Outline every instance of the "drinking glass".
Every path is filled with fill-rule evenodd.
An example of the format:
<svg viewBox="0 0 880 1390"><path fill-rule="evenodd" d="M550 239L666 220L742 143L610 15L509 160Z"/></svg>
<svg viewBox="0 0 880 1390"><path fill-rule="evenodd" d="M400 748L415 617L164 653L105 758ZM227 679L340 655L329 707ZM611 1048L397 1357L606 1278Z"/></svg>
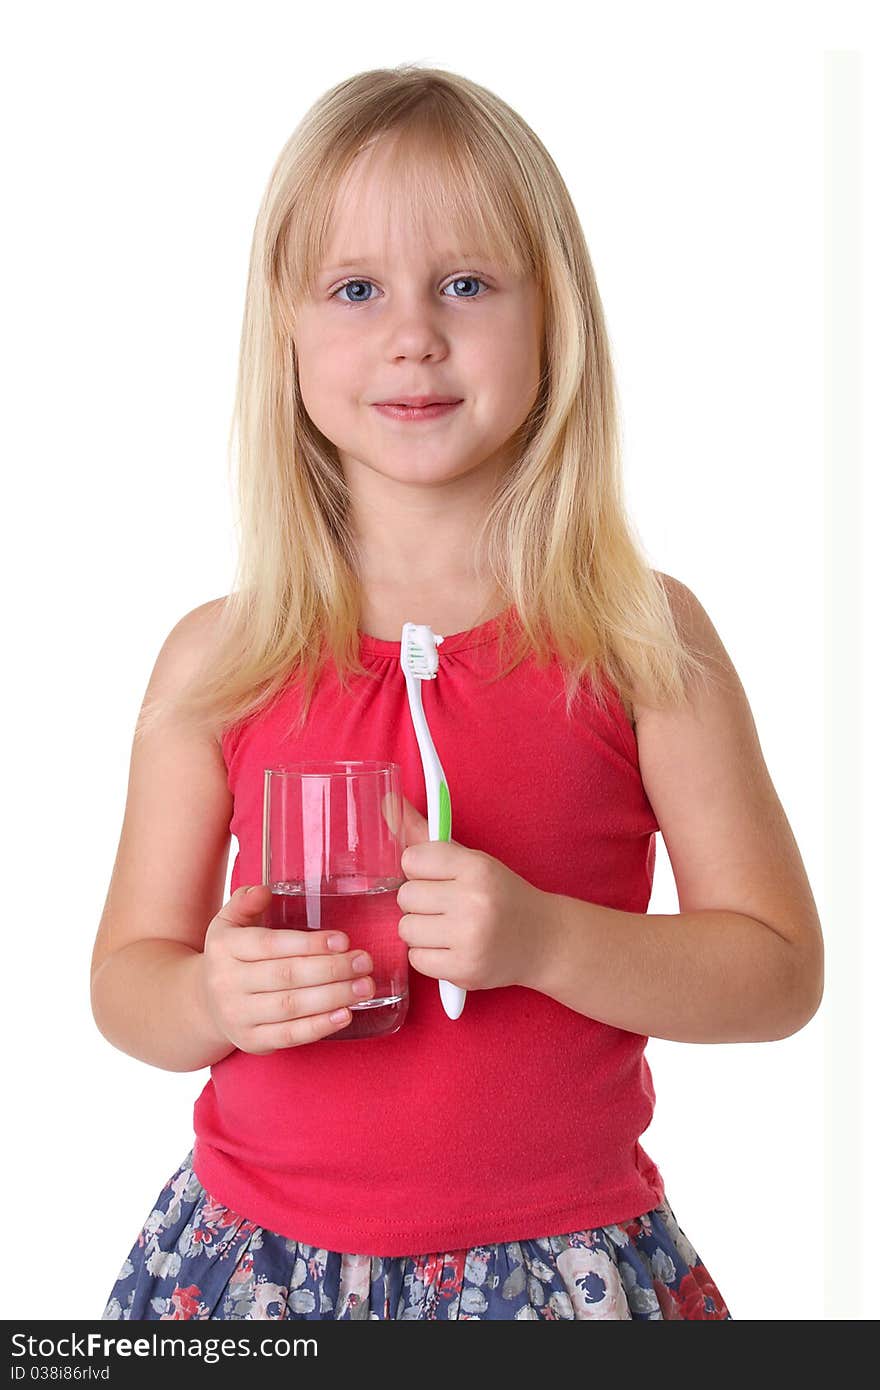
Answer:
<svg viewBox="0 0 880 1390"><path fill-rule="evenodd" d="M402 1026L408 1007L408 945L397 933L401 913L395 898L404 878L400 863L404 842L400 766L392 762L353 760L320 761L314 760L264 768L263 883L271 887L272 897L266 919L267 925L302 930L343 930L348 936L351 950L363 947L372 957L375 994L364 1002L351 1003L351 1023L321 1040L364 1039L394 1033Z"/></svg>

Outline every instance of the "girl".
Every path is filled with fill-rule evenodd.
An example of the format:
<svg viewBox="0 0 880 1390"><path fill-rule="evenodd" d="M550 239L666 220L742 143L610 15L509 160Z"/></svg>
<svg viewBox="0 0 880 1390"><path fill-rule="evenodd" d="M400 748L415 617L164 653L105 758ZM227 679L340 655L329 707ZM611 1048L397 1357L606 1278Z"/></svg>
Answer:
<svg viewBox="0 0 880 1390"><path fill-rule="evenodd" d="M578 216L552 159L522 118L489 91L451 72L407 66L356 74L316 102L277 160L256 222L246 299L236 408L241 518L239 572L233 592L183 616L159 651L135 734L125 823L93 957L92 1006L99 1030L114 1046L159 1068L212 1072L194 1107L194 1146L163 1187L108 1297L106 1319L239 1318L730 1319L724 1298L673 1214L660 1172L638 1142L654 1111L647 1036L705 1043L785 1039L813 1017L823 994L823 935L799 853L766 769L744 689L705 611L686 586L646 565L621 504L615 387L600 300ZM397 1034L322 1046L351 1020L347 1005L372 995L371 961L342 932L271 930L261 922L271 895L260 879L262 768L299 759L345 757L399 762L407 799L399 932L410 948L411 1003ZM422 773L398 657L404 620L445 633L438 680L423 687L427 716L449 777L459 840L428 842ZM682 913L648 916L658 829L669 847ZM470 991L462 1017L450 1022L439 1001L439 978ZM222 901L231 832L239 842L229 901Z"/></svg>

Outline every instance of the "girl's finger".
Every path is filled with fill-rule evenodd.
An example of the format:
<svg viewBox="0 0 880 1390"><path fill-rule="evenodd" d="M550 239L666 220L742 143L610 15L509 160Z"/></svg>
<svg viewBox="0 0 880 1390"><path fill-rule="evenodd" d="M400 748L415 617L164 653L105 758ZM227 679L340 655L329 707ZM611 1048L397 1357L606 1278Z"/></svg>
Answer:
<svg viewBox="0 0 880 1390"><path fill-rule="evenodd" d="M337 930L331 931L316 931L266 927L260 926L246 930L239 928L231 939L230 953L237 959L244 961L264 961L296 956L313 956L339 953L348 949L349 940L346 934Z"/></svg>
<svg viewBox="0 0 880 1390"><path fill-rule="evenodd" d="M398 925L398 935L411 946L434 948L441 950L449 950L454 944L455 930L449 917L444 914L428 915L413 913L405 913L400 919Z"/></svg>
<svg viewBox="0 0 880 1390"><path fill-rule="evenodd" d="M346 1026L351 1020L350 1009L342 1009L329 1013L323 1013L288 1022L258 1025L253 1031L254 1052L267 1053L283 1048L298 1046L319 1040L333 1034Z"/></svg>
<svg viewBox="0 0 880 1390"><path fill-rule="evenodd" d="M375 994L375 983L371 976L364 976L329 985L260 993L248 997L242 1021L247 1028L300 1021L313 1016L325 1014L366 1001Z"/></svg>
<svg viewBox="0 0 880 1390"><path fill-rule="evenodd" d="M422 948L414 948L409 950L408 955L410 966L419 973L431 978L447 980L453 983L458 983L450 963L453 954L448 950L442 950Z"/></svg>
<svg viewBox="0 0 880 1390"><path fill-rule="evenodd" d="M288 989L300 989L331 984L369 973L372 968L372 959L368 953L355 950L342 953L322 953L243 963L241 967L241 978L243 990L248 993L258 994ZM363 956L363 965L359 963Z"/></svg>

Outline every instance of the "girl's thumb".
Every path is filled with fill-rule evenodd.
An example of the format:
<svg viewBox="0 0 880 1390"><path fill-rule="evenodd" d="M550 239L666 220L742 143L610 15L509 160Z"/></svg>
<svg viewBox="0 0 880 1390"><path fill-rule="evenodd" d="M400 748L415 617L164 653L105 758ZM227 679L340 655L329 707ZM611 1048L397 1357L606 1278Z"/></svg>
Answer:
<svg viewBox="0 0 880 1390"><path fill-rule="evenodd" d="M403 800L404 818L404 834L406 846L427 841L429 838L428 821L404 796Z"/></svg>
<svg viewBox="0 0 880 1390"><path fill-rule="evenodd" d="M268 885L241 885L233 891L217 916L230 925L244 928L262 924L260 919L262 914L268 910L271 898Z"/></svg>
<svg viewBox="0 0 880 1390"><path fill-rule="evenodd" d="M268 885L255 884L247 886L243 885L238 888L232 899L233 903L248 912L265 910L267 903L267 896L270 891Z"/></svg>

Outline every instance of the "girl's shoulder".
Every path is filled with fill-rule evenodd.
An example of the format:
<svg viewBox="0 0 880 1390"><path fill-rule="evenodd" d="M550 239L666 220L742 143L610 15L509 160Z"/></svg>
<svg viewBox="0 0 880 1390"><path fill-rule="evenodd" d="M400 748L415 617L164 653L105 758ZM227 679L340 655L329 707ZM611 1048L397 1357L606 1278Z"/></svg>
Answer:
<svg viewBox="0 0 880 1390"><path fill-rule="evenodd" d="M679 580L661 571L651 570L655 577L661 584L665 592L678 631L681 636L691 631L694 606L697 602L695 595ZM621 694L621 699L628 720L635 731L636 727L644 713L655 710L651 701L637 686L632 702Z"/></svg>
<svg viewBox="0 0 880 1390"><path fill-rule="evenodd" d="M174 695L187 688L200 671L208 666L217 643L228 594L206 602L185 613L174 625L165 639L156 661L151 682L151 690L161 696ZM220 744L221 731L218 725L207 732Z"/></svg>
<svg viewBox="0 0 880 1390"><path fill-rule="evenodd" d="M676 579L660 571L652 570L652 574L659 580L665 591L678 628L681 629L680 616L685 597L690 591ZM635 734L640 717L645 710L652 708L651 701L637 683L632 700L621 691L620 699L627 719Z"/></svg>
<svg viewBox="0 0 880 1390"><path fill-rule="evenodd" d="M200 656L206 655L216 637L230 595L225 595L206 602L184 614L175 627L181 631L183 640L197 648Z"/></svg>

